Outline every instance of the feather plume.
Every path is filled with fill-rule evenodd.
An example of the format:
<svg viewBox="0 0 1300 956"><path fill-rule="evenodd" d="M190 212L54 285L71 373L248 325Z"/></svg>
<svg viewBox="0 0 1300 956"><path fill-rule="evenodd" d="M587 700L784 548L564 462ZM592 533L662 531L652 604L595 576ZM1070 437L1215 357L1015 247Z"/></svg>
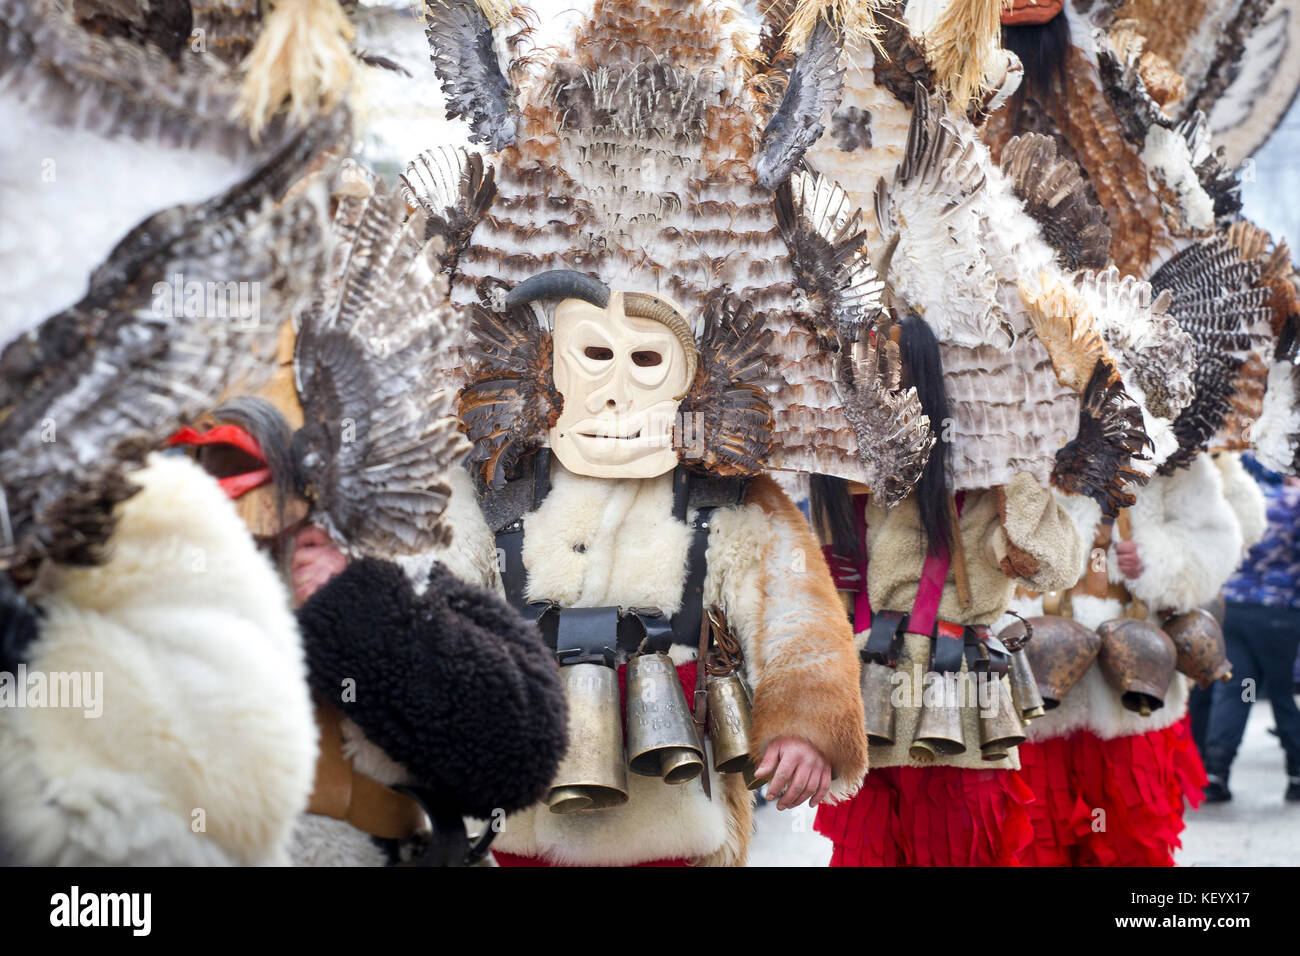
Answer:
<svg viewBox="0 0 1300 956"><path fill-rule="evenodd" d="M458 403L460 426L473 446L469 458L484 484L499 488L520 458L543 446L563 407L563 399L553 383L553 341L544 319L534 304L501 310L505 290L498 284L485 283L480 286L480 302L471 306L470 328L474 344L467 351L472 364L468 383L459 392Z"/></svg>
<svg viewBox="0 0 1300 956"><path fill-rule="evenodd" d="M474 229L487 212L496 196L493 169L486 168L481 154L459 148L445 147L421 152L399 178L406 203L423 211L427 222L427 239L437 233L444 239L442 272L454 272L459 253L466 246Z"/></svg>
<svg viewBox="0 0 1300 956"><path fill-rule="evenodd" d="M797 286L808 296L814 331L822 341L851 343L857 339L859 330L873 320L880 310L883 287L867 255L859 210L855 209L842 188L825 178L800 172L778 189L774 200L778 227L787 244Z"/></svg>
<svg viewBox="0 0 1300 956"><path fill-rule="evenodd" d="M470 124L470 140L497 152L514 143L517 133L517 112L514 88L505 76L494 45L493 26L508 18L508 8L496 0L486 3L481 0L429 0L423 7L426 23L426 34L436 72L441 82L449 120L463 116Z"/></svg>
<svg viewBox="0 0 1300 956"><path fill-rule="evenodd" d="M337 0L275 0L251 52L243 64L244 78L236 108L255 138L261 135L272 117L287 103L289 125L302 126L341 103L351 82L353 71L353 29Z"/></svg>
<svg viewBox="0 0 1300 956"><path fill-rule="evenodd" d="M759 184L765 189L774 189L789 177L807 151L825 131L820 117L835 111L843 89L844 70L838 67L840 47L829 26L820 22L814 30L803 53L799 55L792 66L782 101L765 128L755 166Z"/></svg>
<svg viewBox="0 0 1300 956"><path fill-rule="evenodd" d="M915 388L900 388L901 364L897 343L886 335L869 333L863 329L850 354L846 351L839 362L837 388L857 440L858 454L868 472L865 483L876 500L886 505L892 505L907 495L923 474L936 438L928 418L924 413Z"/></svg>
<svg viewBox="0 0 1300 956"><path fill-rule="evenodd" d="M1085 495L1098 503L1103 515L1114 516L1137 500L1130 488L1145 484L1149 477L1132 467L1134 460L1147 457L1143 451L1152 445L1143 427L1141 410L1124 389L1111 362L1098 361L1084 391L1078 433L1058 452L1052 474L1052 485L1067 494Z"/></svg>
<svg viewBox="0 0 1300 956"><path fill-rule="evenodd" d="M679 418L686 426L677 443L679 455L684 462L712 474L728 476L754 475L761 471L773 444L774 415L765 390L768 351L775 333L762 328L761 318L748 302L724 289L710 297L703 310L697 346L699 361L692 388L679 407Z"/></svg>
<svg viewBox="0 0 1300 956"><path fill-rule="evenodd" d="M446 352L460 341L461 315L446 303L446 279L439 275L443 238L428 238L424 216L419 210L408 218L401 195L379 191L369 196L343 196L338 200L333 229L336 244L331 273L316 300L301 314L293 364L305 422L292 439L296 474L330 534L357 553L384 558L421 553L450 539L441 517L451 490L444 477L469 448L457 429L452 391L433 387Z"/></svg>
<svg viewBox="0 0 1300 956"><path fill-rule="evenodd" d="M1119 377L1103 340L1097 330L1087 306L1073 290L1045 273L1040 276L1040 290L1036 292L1023 281L1020 285L1020 293L1029 315L1032 326L1039 340L1046 348L1060 383L1082 394L1086 392L1099 364L1105 365L1112 375L1101 384L1111 386Z"/></svg>
<svg viewBox="0 0 1300 956"><path fill-rule="evenodd" d="M961 109L978 104L989 90L987 78L1000 51L1001 10L1010 4L1005 0L950 0L934 22L922 30L922 43L939 89L945 92L951 102Z"/></svg>
<svg viewBox="0 0 1300 956"><path fill-rule="evenodd" d="M882 5L881 0L799 0L783 26L785 35L785 51L797 54L805 49L820 25L827 25L848 47L855 48L877 43L880 31L879 12Z"/></svg>
<svg viewBox="0 0 1300 956"><path fill-rule="evenodd" d="M0 568L47 558L70 563L95 563L112 529L112 507L135 492L128 474L177 427L209 409L231 384L252 388L273 369L280 317L293 310L315 280L324 250L325 172L299 179L326 147L336 147L345 117L304 132L247 179L209 202L167 209L133 229L96 274L84 299L71 309L48 319L37 332L11 343L0 359L0 502L5 534L0 542Z"/></svg>
<svg viewBox="0 0 1300 956"><path fill-rule="evenodd" d="M1037 134L1027 134L1011 139L1003 149L1000 166L1015 194L1024 204L1025 211L1039 226L1045 240L1055 249L1062 268L1071 271L1082 269L1101 269L1107 264L1110 234L1103 208L1091 198L1077 164L1058 156L1055 139Z"/></svg>

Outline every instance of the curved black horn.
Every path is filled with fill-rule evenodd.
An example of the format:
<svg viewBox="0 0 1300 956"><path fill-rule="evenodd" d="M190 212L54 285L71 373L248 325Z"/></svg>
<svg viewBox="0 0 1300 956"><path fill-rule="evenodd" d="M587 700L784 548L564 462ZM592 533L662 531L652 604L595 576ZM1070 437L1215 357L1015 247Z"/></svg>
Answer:
<svg viewBox="0 0 1300 956"><path fill-rule="evenodd" d="M578 298L603 308L609 306L610 288L599 280L573 270L557 269L537 274L521 282L505 298L505 308L513 308L536 300L549 299Z"/></svg>

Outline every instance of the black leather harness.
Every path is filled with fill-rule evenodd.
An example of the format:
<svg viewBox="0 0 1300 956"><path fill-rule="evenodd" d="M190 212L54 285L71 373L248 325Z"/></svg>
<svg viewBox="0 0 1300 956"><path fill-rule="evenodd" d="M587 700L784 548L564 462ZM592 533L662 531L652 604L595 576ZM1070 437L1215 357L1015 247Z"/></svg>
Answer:
<svg viewBox="0 0 1300 956"><path fill-rule="evenodd" d="M713 514L717 507L742 501L745 481L699 478L680 466L673 472L673 517L685 523L694 505L690 523L693 532L687 555L687 569L678 611L669 618L659 608L631 607L564 608L552 601L527 601L527 570L523 561L524 517L541 506L550 490L551 454L546 448L533 456L531 472L508 483L505 491L518 513L504 516L504 522L495 530L499 570L507 600L528 619L537 622L548 645L554 648L562 663L592 662L615 666L620 654L626 655L641 649L650 652L665 652L674 644L697 647L703 619L703 597L707 566L707 549ZM521 482L531 483L522 489L515 487Z"/></svg>

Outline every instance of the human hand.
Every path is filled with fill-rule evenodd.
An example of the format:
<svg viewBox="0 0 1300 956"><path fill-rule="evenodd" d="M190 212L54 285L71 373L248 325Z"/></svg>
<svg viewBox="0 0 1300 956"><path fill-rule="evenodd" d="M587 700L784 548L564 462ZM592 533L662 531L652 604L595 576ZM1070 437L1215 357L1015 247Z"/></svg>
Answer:
<svg viewBox="0 0 1300 956"><path fill-rule="evenodd" d="M831 783L831 768L829 763L811 743L801 738L791 737L778 737L768 745L755 775L760 779L771 777L767 792L769 799L779 798L777 806L779 810L791 809L807 800L813 808L824 799Z"/></svg>
<svg viewBox="0 0 1300 956"><path fill-rule="evenodd" d="M1143 565L1138 554L1138 547L1135 541L1119 541L1115 546L1117 564L1121 573L1130 580L1139 577L1143 571Z"/></svg>
<svg viewBox="0 0 1300 956"><path fill-rule="evenodd" d="M300 606L331 579L347 567L347 559L322 530L310 524L298 534L294 541L294 551L291 563L291 577L294 594L295 605Z"/></svg>

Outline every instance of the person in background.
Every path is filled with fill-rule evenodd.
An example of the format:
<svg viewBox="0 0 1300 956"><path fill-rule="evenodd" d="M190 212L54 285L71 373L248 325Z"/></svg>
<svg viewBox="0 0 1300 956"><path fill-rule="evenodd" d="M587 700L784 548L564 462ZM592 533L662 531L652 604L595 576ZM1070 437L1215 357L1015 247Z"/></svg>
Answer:
<svg viewBox="0 0 1300 956"><path fill-rule="evenodd" d="M1256 693L1261 692L1272 702L1278 735L1286 755L1287 786L1285 800L1300 803L1300 711L1295 700L1293 667L1300 647L1300 480L1268 473L1251 458L1243 457L1242 462L1260 483L1268 502L1268 527L1261 541L1251 549L1237 574L1224 589L1227 602L1225 634L1227 652L1237 679L1215 685L1203 752L1209 783L1205 792L1207 802L1224 802L1233 798L1227 783Z"/></svg>

